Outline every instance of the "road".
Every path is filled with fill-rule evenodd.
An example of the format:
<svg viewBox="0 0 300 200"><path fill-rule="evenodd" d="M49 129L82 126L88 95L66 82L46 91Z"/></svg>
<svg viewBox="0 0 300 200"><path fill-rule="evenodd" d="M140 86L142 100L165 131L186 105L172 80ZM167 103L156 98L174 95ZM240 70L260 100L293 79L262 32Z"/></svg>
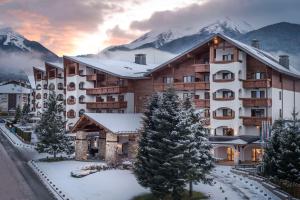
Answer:
<svg viewBox="0 0 300 200"><path fill-rule="evenodd" d="M0 199L3 200L53 200L55 199L51 193L47 189L40 180L34 172L27 164L27 163L31 158L30 154L20 151L16 148L0 133Z"/></svg>

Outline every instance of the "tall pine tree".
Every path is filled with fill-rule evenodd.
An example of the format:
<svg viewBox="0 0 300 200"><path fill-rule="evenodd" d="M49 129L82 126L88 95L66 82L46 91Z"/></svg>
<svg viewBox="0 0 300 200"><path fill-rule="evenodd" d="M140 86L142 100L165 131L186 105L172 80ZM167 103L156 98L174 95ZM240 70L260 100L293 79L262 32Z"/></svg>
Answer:
<svg viewBox="0 0 300 200"><path fill-rule="evenodd" d="M22 115L22 111L20 105L18 105L16 109L15 117L13 123L18 123L19 122Z"/></svg>
<svg viewBox="0 0 300 200"><path fill-rule="evenodd" d="M29 104L25 104L22 109L20 119L21 126L22 124L23 126L27 124L29 122L30 118L29 114L30 110L30 106Z"/></svg>
<svg viewBox="0 0 300 200"><path fill-rule="evenodd" d="M178 125L181 133L185 139L185 146L186 148L184 154L186 179L189 184L189 195L192 199L192 188L194 182L196 184L200 182L211 183L213 179L209 177L210 172L213 167L213 159L210 151L212 147L208 140L208 135L203 126L203 120L201 120L200 114L195 111L189 98L186 98L183 102L181 108L180 117L180 121Z"/></svg>
<svg viewBox="0 0 300 200"><path fill-rule="evenodd" d="M179 100L174 90L170 89L163 94L161 99L154 98L153 103L149 105L155 105L151 111L151 113L146 113L145 118L146 118L145 123L145 131L142 135L137 161L135 165L135 173L139 183L145 187L149 187L154 195L160 198L162 198L171 193L173 200L180 199L185 186L184 173L184 157L183 153L185 148L182 138L177 129L177 125L179 121L178 115L179 111Z"/></svg>
<svg viewBox="0 0 300 200"><path fill-rule="evenodd" d="M63 111L63 105L56 100L56 96L53 91L49 96L48 100L46 101L47 107L44 111L42 115L41 119L37 126L36 130L39 140L37 144L37 151L41 153L48 153L52 155L56 158L56 154L64 152L70 155L73 151L73 147L71 142L64 132L65 128L65 124L66 122L61 114Z"/></svg>

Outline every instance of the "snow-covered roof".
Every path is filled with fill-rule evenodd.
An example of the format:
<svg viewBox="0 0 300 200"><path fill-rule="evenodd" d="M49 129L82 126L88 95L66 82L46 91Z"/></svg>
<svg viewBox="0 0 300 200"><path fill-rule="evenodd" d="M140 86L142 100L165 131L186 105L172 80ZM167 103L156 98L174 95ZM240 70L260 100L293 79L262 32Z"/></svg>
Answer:
<svg viewBox="0 0 300 200"><path fill-rule="evenodd" d="M140 113L85 113L84 115L89 118L91 119L100 125L111 131L111 132L115 134L134 133L138 133L138 132L142 127L142 114Z"/></svg>
<svg viewBox="0 0 300 200"><path fill-rule="evenodd" d="M246 144L250 144L255 142L259 140L259 138L258 136L250 135L242 135L238 136L213 136L209 137L209 141L213 144L242 144L240 145Z"/></svg>
<svg viewBox="0 0 300 200"><path fill-rule="evenodd" d="M5 94L30 94L31 92L32 91L28 88L21 86L17 84L10 83L10 84L1 85L0 88L0 93Z"/></svg>
<svg viewBox="0 0 300 200"><path fill-rule="evenodd" d="M64 67L63 63L57 62L44 62L47 64L53 67L61 69L64 69Z"/></svg>
<svg viewBox="0 0 300 200"><path fill-rule="evenodd" d="M239 139L233 139L235 140L225 141L214 141L211 143L216 144L238 144L243 145L248 143L243 140Z"/></svg>
<svg viewBox="0 0 300 200"><path fill-rule="evenodd" d="M146 72L154 68L156 66L152 65L145 65L137 64L132 62L116 60L107 59L91 58L83 57L67 56L63 56L66 58L82 64L87 66L104 72L115 76L126 78L142 78Z"/></svg>
<svg viewBox="0 0 300 200"><path fill-rule="evenodd" d="M300 71L298 70L294 67L290 65L289 69L279 64L278 59L273 56L269 53L262 50L248 45L236 40L229 37L223 34L219 33L218 33L214 35L201 42L192 48L188 50L168 61L156 67L152 70L147 73L148 75L152 73L152 72L162 68L173 62L190 52L206 44L215 37L218 36L227 41L231 43L235 46L239 48L248 54L252 56L275 70L288 75L295 77L300 78Z"/></svg>

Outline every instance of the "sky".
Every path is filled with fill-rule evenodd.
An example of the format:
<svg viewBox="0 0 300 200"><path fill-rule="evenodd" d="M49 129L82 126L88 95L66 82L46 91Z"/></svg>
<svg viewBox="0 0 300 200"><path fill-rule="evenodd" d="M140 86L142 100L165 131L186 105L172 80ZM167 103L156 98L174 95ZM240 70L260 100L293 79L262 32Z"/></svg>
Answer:
<svg viewBox="0 0 300 200"><path fill-rule="evenodd" d="M74 55L96 53L103 49L112 45L116 45L128 43L147 32L153 30L163 30L174 27L178 28L183 27L201 27L220 19L228 17L245 21L257 28L274 23L285 21L300 24L300 13L299 15L300 4L300 0L177 0L0 0L0 27L10 27L24 36L28 39L40 42L46 47L58 55Z"/></svg>

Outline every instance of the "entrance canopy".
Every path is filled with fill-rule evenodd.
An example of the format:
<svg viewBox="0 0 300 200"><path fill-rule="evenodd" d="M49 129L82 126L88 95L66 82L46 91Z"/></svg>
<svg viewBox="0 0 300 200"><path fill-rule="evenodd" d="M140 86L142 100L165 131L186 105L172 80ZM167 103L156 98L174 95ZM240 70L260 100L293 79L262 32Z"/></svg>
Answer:
<svg viewBox="0 0 300 200"><path fill-rule="evenodd" d="M214 136L209 138L209 141L213 144L223 144L242 145L254 143L258 141L259 139L259 137L257 136L245 135L241 135L239 136Z"/></svg>
<svg viewBox="0 0 300 200"><path fill-rule="evenodd" d="M83 131L90 131L103 130L103 129L114 134L137 134L141 130L143 125L142 122L142 114L140 113L85 113L76 123L72 130L72 132Z"/></svg>

